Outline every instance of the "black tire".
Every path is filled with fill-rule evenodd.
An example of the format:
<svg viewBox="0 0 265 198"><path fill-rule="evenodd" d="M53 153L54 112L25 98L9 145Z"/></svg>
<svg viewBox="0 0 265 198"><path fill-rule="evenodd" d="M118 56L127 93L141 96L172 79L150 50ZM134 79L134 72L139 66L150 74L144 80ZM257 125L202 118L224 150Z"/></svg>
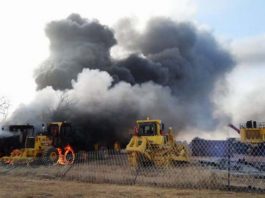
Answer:
<svg viewBox="0 0 265 198"><path fill-rule="evenodd" d="M75 157L74 152L73 152L69 151L71 152L66 152L65 155L65 162L69 164L73 164L75 160Z"/></svg>
<svg viewBox="0 0 265 198"><path fill-rule="evenodd" d="M56 164L59 158L59 153L57 149L51 146L51 147L46 148L43 152L42 159L43 163L47 165L49 165Z"/></svg>

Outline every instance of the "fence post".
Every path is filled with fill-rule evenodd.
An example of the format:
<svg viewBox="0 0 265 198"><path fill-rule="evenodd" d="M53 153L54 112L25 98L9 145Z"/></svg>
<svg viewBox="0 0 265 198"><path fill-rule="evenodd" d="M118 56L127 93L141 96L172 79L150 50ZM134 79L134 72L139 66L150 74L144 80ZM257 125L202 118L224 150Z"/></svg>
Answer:
<svg viewBox="0 0 265 198"><path fill-rule="evenodd" d="M228 168L227 172L228 170L227 181L228 190L230 190L230 178L231 164L231 146L230 142L231 142L228 138Z"/></svg>

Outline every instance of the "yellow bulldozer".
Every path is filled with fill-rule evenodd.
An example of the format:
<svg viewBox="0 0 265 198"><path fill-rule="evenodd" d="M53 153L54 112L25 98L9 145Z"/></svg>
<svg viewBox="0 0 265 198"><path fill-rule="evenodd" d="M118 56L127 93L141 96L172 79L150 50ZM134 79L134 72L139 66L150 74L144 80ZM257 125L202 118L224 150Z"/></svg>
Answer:
<svg viewBox="0 0 265 198"><path fill-rule="evenodd" d="M71 131L71 127L70 123L62 122L52 122L47 124L47 128L46 131L43 124L43 131L34 136L33 134L26 136L25 141L25 147L21 149L14 149L9 156L5 156L0 159L0 161L6 164L11 164L26 163L28 164L34 162L39 162L47 164L72 164L75 159L75 154L73 150L70 145L66 144L66 140L67 134Z"/></svg>
<svg viewBox="0 0 265 198"><path fill-rule="evenodd" d="M156 166L167 166L171 164L183 162L189 162L189 151L187 146L183 143L176 143L173 133L173 129L169 128L168 132L164 132L164 125L161 120L152 120L148 118L145 120L140 120L136 121L136 125L134 134L131 139L129 143L126 147L126 150L128 154L128 159L130 166L137 167L147 164L153 164Z"/></svg>

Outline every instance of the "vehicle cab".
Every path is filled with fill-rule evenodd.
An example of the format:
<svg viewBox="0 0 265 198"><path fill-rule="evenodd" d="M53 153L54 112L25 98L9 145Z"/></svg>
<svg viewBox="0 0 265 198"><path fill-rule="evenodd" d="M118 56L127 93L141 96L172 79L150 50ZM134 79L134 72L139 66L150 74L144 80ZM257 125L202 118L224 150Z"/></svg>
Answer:
<svg viewBox="0 0 265 198"><path fill-rule="evenodd" d="M133 135L140 137L144 137L152 144L157 144L159 145L167 143L169 139L167 134L164 131L164 125L161 120L151 120L148 118L145 120L140 120L136 121L135 134Z"/></svg>

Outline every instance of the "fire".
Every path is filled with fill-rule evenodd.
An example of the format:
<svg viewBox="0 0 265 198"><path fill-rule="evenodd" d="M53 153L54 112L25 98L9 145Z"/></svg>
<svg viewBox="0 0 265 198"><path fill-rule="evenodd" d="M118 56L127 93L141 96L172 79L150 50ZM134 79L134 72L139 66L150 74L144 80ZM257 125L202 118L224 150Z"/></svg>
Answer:
<svg viewBox="0 0 265 198"><path fill-rule="evenodd" d="M70 145L67 145L64 149L64 154L61 148L57 148L59 154L59 158L57 162L58 164L63 165L68 165L73 164L73 163L75 159L75 155L74 151Z"/></svg>
<svg viewBox="0 0 265 198"><path fill-rule="evenodd" d="M10 155L11 156L3 159L5 160L3 160L5 164L8 164L13 165L13 159L14 157L18 157L22 156L22 151L18 149L14 149L14 151L13 149Z"/></svg>

